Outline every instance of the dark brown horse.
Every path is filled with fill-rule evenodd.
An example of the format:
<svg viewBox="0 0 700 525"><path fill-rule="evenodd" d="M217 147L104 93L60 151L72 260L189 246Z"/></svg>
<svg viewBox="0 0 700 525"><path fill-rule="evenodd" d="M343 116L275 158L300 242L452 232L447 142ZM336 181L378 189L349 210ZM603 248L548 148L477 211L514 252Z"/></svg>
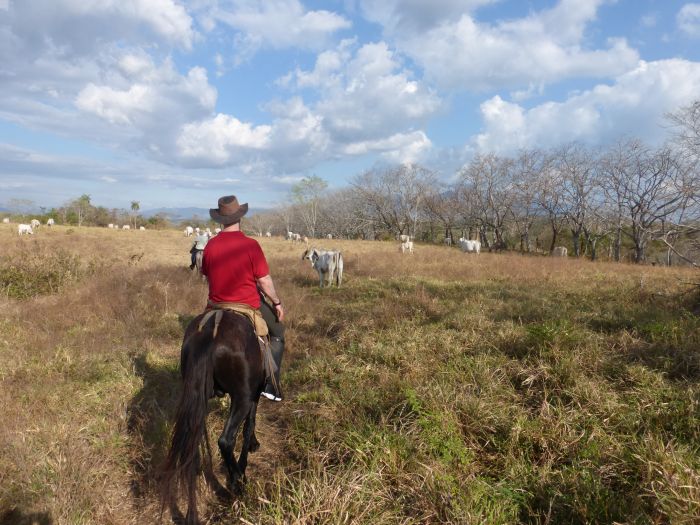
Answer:
<svg viewBox="0 0 700 525"><path fill-rule="evenodd" d="M183 390L179 401L170 449L163 467L161 481L162 505L177 509L175 500L182 489L188 499L187 524L198 524L196 496L198 476L202 466L202 455L210 455L206 426L208 402L215 394L228 393L231 399L229 415L218 443L228 474L228 487L231 492L240 493L245 476L248 453L256 451L260 447L255 435L255 424L257 403L265 384L265 378L259 344L250 321L242 315L229 311L219 311L199 316L192 320L186 329L181 351L181 370L183 381ZM234 455L235 440L241 423L244 423L242 450L237 461Z"/></svg>

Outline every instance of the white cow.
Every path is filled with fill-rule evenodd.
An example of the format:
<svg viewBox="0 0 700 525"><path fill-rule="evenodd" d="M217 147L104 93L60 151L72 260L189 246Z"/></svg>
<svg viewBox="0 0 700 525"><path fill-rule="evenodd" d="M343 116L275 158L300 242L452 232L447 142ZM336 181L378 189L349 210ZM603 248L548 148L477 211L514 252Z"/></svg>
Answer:
<svg viewBox="0 0 700 525"><path fill-rule="evenodd" d="M140 231L144 231L147 229L143 226L140 226L139 229Z"/></svg>
<svg viewBox="0 0 700 525"><path fill-rule="evenodd" d="M329 240L333 238L332 234L328 233L330 234L327 234L327 239L329 239Z"/></svg>
<svg viewBox="0 0 700 525"><path fill-rule="evenodd" d="M450 237L445 237L443 241L445 245L450 246L452 245L452 238Z"/></svg>
<svg viewBox="0 0 700 525"><path fill-rule="evenodd" d="M114 229L115 227L116 226L112 223L110 223L106 226L110 229Z"/></svg>
<svg viewBox="0 0 700 525"><path fill-rule="evenodd" d="M410 236L408 235L403 234L399 236L399 241L402 243L409 242L410 240Z"/></svg>
<svg viewBox="0 0 700 525"><path fill-rule="evenodd" d="M184 234L187 238L188 237L194 234L194 229L190 226L186 226L186 227L184 230Z"/></svg>
<svg viewBox="0 0 700 525"><path fill-rule="evenodd" d="M8 217L4 217L2 222L5 224L9 224L10 223L10 219Z"/></svg>
<svg viewBox="0 0 700 525"><path fill-rule="evenodd" d="M402 242L400 245L399 249L401 253L405 253L407 250L409 253L413 253L413 241L407 240L409 241Z"/></svg>
<svg viewBox="0 0 700 525"><path fill-rule="evenodd" d="M54 225L55 223L54 219L52 218L48 218L46 224L46 225L50 227Z"/></svg>
<svg viewBox="0 0 700 525"><path fill-rule="evenodd" d="M18 227L18 235L29 234L29 235L33 235L33 231L31 225L27 224L19 224Z"/></svg>
<svg viewBox="0 0 700 525"><path fill-rule="evenodd" d="M566 247L560 246L556 246L552 251L551 255L555 257L567 257L568 255L568 251Z"/></svg>
<svg viewBox="0 0 700 525"><path fill-rule="evenodd" d="M130 226L131 225L123 225L122 228L124 230L129 230L131 229Z"/></svg>
<svg viewBox="0 0 700 525"><path fill-rule="evenodd" d="M321 289L324 287L324 280L327 280L328 286L332 285L334 278L338 287L342 284L343 264L343 258L341 252L337 251L318 250L314 248L305 251L302 256L302 260L307 259L311 262L312 267L318 272Z"/></svg>
<svg viewBox="0 0 700 525"><path fill-rule="evenodd" d="M295 233L288 231L287 234L287 240L289 240L293 242L301 242L302 239L301 234Z"/></svg>
<svg viewBox="0 0 700 525"><path fill-rule="evenodd" d="M270 231L268 231L265 233L265 237L270 238L272 235Z"/></svg>
<svg viewBox="0 0 700 525"><path fill-rule="evenodd" d="M471 240L464 238L459 238L459 244L460 248L463 252L470 253L475 253L479 254L480 252L481 245L480 241L476 240Z"/></svg>
<svg viewBox="0 0 700 525"><path fill-rule="evenodd" d="M40 225L40 221L36 219L32 219L30 222L30 226L33 228L38 228Z"/></svg>

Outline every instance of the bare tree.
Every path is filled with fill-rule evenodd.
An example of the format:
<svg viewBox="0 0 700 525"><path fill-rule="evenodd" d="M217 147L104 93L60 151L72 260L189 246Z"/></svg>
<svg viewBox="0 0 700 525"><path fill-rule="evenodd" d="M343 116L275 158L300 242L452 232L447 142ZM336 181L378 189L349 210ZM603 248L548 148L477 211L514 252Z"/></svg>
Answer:
<svg viewBox="0 0 700 525"><path fill-rule="evenodd" d="M474 214L479 224L481 237L481 241L488 250L495 248L499 249L508 247L504 234L507 219L510 217L514 198L512 176L513 160L490 154L476 156L461 172L463 191L468 194L465 199L472 198L475 205ZM492 242L488 237L488 231L493 232L494 238Z"/></svg>
<svg viewBox="0 0 700 525"><path fill-rule="evenodd" d="M328 185L326 181L319 177L314 175L303 179L292 187L291 193L293 201L297 206L300 215L306 228L307 232L310 237L316 237L316 226L319 215L319 206L322 194L326 189Z"/></svg>
<svg viewBox="0 0 700 525"><path fill-rule="evenodd" d="M700 158L700 100L697 100L687 106L682 107L675 112L667 114L667 117L674 129L674 140L696 163Z"/></svg>
<svg viewBox="0 0 700 525"><path fill-rule="evenodd" d="M546 171L546 167L549 159L544 153L538 150L521 151L515 160L513 168L513 186L514 198L511 212L520 240L520 252L531 252L530 233L534 222L538 215L539 208L537 200L537 192L538 180L541 174Z"/></svg>
<svg viewBox="0 0 700 525"><path fill-rule="evenodd" d="M546 219L552 233L549 250L550 254L556 246L559 234L564 225L565 213L562 194L563 178L560 172L554 166L551 158L543 167L537 180L537 203Z"/></svg>
<svg viewBox="0 0 700 525"><path fill-rule="evenodd" d="M591 219L590 210L598 185L596 163L590 151L578 144L571 144L561 148L555 155L555 166L561 176L562 186L562 205L565 217L571 232L574 255L578 258L581 254L581 237L587 229L587 226Z"/></svg>
<svg viewBox="0 0 700 525"><path fill-rule="evenodd" d="M450 186L440 186L429 192L424 199L424 209L428 217L439 222L444 229L444 237L450 239L450 243L454 243L453 229L459 222L462 205L459 188L457 184Z"/></svg>
<svg viewBox="0 0 700 525"><path fill-rule="evenodd" d="M635 252L635 262L640 263L645 260L647 244L656 232L654 228L661 225L667 218L677 212L683 205L684 196L681 190L684 168L680 158L667 146L654 151L641 147L636 147L633 151L622 171L620 171L622 191L622 202L626 212L626 219L629 223L629 230L624 230L633 240Z"/></svg>
<svg viewBox="0 0 700 525"><path fill-rule="evenodd" d="M389 231L399 234L415 235L418 220L424 197L435 184L436 176L430 171L413 163L383 170L370 170L358 176L353 180L352 185L366 204L364 211L367 215L366 219L370 220L376 225Z"/></svg>

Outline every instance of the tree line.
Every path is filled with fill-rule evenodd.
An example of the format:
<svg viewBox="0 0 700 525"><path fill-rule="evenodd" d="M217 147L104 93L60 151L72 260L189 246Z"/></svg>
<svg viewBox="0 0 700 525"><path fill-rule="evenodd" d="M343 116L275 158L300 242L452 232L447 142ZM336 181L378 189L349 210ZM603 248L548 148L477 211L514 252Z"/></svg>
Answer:
<svg viewBox="0 0 700 525"><path fill-rule="evenodd" d="M329 192L325 181L317 176L307 177L291 189L290 202L271 212L254 215L245 225L259 235L267 231L283 234L292 231L310 236L374 239L395 238L403 233L427 242L455 242L458 237L480 240L485 250L518 250L524 252L550 252L558 245L569 245L572 255L598 259L603 243L607 249L606 256L615 261L628 257L638 263L648 261L651 246L658 261L669 265L674 261L697 266L700 262L700 105L698 101L668 116L672 131L671 140L665 145L652 147L636 139L623 139L605 148L594 148L574 143L547 150L529 148L509 157L492 153L477 155L447 182L437 173L417 164L374 168L354 177L349 187Z"/></svg>

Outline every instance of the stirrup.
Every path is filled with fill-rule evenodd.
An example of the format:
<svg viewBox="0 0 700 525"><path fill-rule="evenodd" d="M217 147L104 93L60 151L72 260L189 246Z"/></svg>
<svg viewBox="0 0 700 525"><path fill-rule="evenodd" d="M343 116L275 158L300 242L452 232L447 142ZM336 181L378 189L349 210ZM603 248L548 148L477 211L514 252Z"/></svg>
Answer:
<svg viewBox="0 0 700 525"><path fill-rule="evenodd" d="M277 391L273 385L268 383L265 388L261 394L263 396L270 401L274 401L278 402L282 400L281 392ZM268 389L273 391L268 393Z"/></svg>

